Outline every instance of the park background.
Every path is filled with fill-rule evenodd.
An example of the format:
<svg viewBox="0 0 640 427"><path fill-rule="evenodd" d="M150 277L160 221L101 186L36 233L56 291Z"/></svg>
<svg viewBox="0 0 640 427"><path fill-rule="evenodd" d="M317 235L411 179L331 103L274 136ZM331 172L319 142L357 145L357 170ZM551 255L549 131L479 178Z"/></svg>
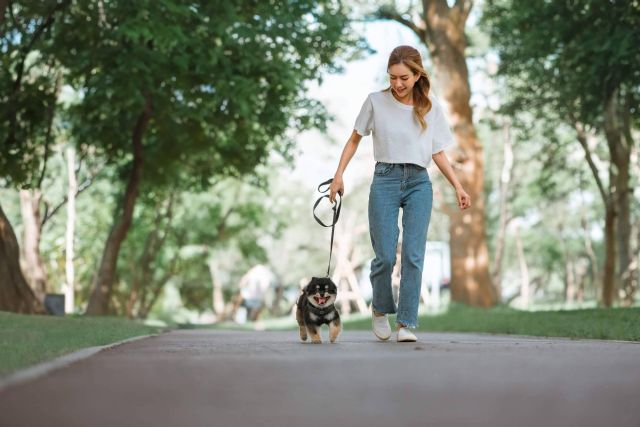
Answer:
<svg viewBox="0 0 640 427"><path fill-rule="evenodd" d="M320 227L311 216L318 184L331 177L366 94L388 87L386 60L394 47L408 43L418 49L459 144L447 153L474 206L460 213L452 189L433 164L429 171L434 181L434 209L429 231L430 252L447 256L436 263L440 273L425 278L420 327L637 339L640 230L638 137L640 88L640 5L633 1L524 2L520 1L445 2L229 1L223 2L62 0L37 2L0 1L2 61L0 79L0 302L5 342L14 341L20 326L47 335L62 322L29 323L35 319L3 313L43 314L67 312L66 317L46 317L90 326L87 335L103 342L116 338L100 336L94 316L107 316L118 337L133 326L292 328L295 298L310 277L325 275L331 229ZM370 297L367 269L373 255L368 235L367 200L374 162L369 136L363 139L344 176L346 189L332 258L332 277L341 286L339 308L350 326L366 328ZM579 328L555 331L572 311ZM330 222L331 208L325 203L318 213ZM427 258L425 274L437 267Z"/></svg>

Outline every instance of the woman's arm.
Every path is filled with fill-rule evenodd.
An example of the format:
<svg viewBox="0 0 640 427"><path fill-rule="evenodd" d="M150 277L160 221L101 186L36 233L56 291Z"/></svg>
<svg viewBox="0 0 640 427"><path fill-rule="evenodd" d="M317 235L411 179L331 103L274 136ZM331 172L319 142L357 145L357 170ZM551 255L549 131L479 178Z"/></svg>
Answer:
<svg viewBox="0 0 640 427"><path fill-rule="evenodd" d="M344 194L344 186L342 178L342 175L352 157L355 153L362 137L354 129L343 150L336 173L335 174L331 185L329 198L331 203L335 203L336 193Z"/></svg>
<svg viewBox="0 0 640 427"><path fill-rule="evenodd" d="M443 150L433 155L432 158L440 170L455 189L458 205L463 210L469 208L471 205L471 201L469 195L467 194L458 180Z"/></svg>

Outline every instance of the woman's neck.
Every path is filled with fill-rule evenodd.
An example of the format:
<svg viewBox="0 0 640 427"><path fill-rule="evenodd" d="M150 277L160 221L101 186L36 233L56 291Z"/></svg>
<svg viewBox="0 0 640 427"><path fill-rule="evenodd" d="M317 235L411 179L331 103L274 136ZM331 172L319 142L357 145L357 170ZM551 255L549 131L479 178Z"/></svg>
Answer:
<svg viewBox="0 0 640 427"><path fill-rule="evenodd" d="M412 92L406 93L408 94L403 97L399 97L393 89L391 89L392 96L399 102L400 102L407 105L413 106Z"/></svg>

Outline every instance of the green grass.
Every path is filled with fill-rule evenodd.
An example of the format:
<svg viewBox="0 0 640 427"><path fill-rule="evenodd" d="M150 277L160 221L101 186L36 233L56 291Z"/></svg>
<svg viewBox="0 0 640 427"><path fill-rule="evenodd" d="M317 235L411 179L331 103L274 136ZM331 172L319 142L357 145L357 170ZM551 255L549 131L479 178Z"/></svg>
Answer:
<svg viewBox="0 0 640 427"><path fill-rule="evenodd" d="M458 304L452 304L446 313L430 316L420 316L418 331L441 332L476 332L556 337L640 341L640 307L628 308L601 308L529 312L502 306L489 309L476 308ZM369 317L351 322L345 321L344 329L357 329L367 330L371 328ZM389 319L395 321L394 315Z"/></svg>
<svg viewBox="0 0 640 427"><path fill-rule="evenodd" d="M24 315L5 312L0 312L0 377L19 369L75 351L83 348L104 345L132 337L156 333L161 329L125 319L112 317L56 316Z"/></svg>
<svg viewBox="0 0 640 427"><path fill-rule="evenodd" d="M419 326L417 330L421 332L473 332L571 338L640 341L640 307L628 308L597 308L538 311L523 311L504 306L487 309L478 308L452 303L446 312L435 315L419 315ZM242 330L292 330L298 328L292 316L278 319L269 319L262 322L250 322L240 325L229 322L221 324L196 327L203 328ZM357 314L349 317L343 316L343 330L371 330L370 316ZM390 322L394 325L396 315L390 315ZM180 327L190 327L185 324Z"/></svg>

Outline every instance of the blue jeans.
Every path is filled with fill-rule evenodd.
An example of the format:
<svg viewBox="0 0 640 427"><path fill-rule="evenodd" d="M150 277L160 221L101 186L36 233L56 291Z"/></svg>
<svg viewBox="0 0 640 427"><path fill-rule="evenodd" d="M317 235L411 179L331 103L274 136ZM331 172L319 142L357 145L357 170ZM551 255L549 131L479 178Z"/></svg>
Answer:
<svg viewBox="0 0 640 427"><path fill-rule="evenodd" d="M370 191L368 208L370 235L375 257L371 263L370 277L373 289L373 297L372 306L375 311L381 313L397 313L396 323L401 323L410 328L416 328L418 324L418 311L427 234L432 208L433 195L431 182L426 169L415 164L396 164L377 162ZM395 306L392 291L391 278L396 259L396 251L399 234L398 219L400 207L403 209L402 224L403 228L401 258L401 276L397 311Z"/></svg>

